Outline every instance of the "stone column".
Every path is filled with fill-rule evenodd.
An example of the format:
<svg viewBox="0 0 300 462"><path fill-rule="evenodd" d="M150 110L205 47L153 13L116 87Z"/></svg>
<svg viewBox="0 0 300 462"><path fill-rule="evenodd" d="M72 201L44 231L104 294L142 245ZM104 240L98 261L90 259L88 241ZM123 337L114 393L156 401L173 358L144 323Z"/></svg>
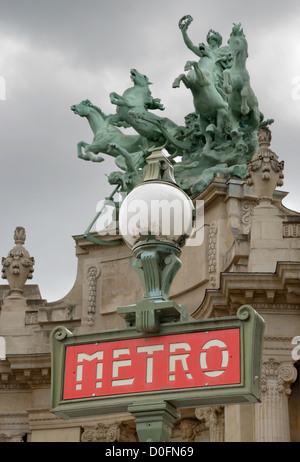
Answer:
<svg viewBox="0 0 300 462"><path fill-rule="evenodd" d="M280 363L272 359L263 362L262 373L262 402L255 405L255 438L256 442L290 442L290 430L288 404L288 397L291 392L290 385L297 379L297 371L292 363Z"/></svg>
<svg viewBox="0 0 300 462"><path fill-rule="evenodd" d="M195 411L196 418L200 420L205 420L206 424L209 429L210 437L210 442L225 442L225 426L224 411L224 407L220 406L214 406L216 407L196 408Z"/></svg>

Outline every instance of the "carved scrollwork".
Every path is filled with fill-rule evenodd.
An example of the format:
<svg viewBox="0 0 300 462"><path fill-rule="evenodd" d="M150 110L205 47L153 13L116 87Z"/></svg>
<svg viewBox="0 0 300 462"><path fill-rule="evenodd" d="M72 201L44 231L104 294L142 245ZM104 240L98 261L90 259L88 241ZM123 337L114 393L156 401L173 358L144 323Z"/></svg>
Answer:
<svg viewBox="0 0 300 462"><path fill-rule="evenodd" d="M56 340L62 341L64 339L69 335L72 335L72 333L65 328L66 327L60 326L56 328L53 334Z"/></svg>
<svg viewBox="0 0 300 462"><path fill-rule="evenodd" d="M252 310L252 308L248 305L242 305L238 310L237 315L239 319L244 321L248 319L251 314Z"/></svg>
<svg viewBox="0 0 300 462"><path fill-rule="evenodd" d="M243 231L245 234L249 233L252 218L253 212L254 207L257 205L257 201L247 201L249 200L242 202L242 219L241 217Z"/></svg>
<svg viewBox="0 0 300 462"><path fill-rule="evenodd" d="M201 422L197 419L193 418L184 418L174 424L171 438L174 441L194 442L199 435L208 428L205 423Z"/></svg>
<svg viewBox="0 0 300 462"><path fill-rule="evenodd" d="M224 441L225 435L225 427L224 406L212 406L214 407L196 408L195 410L195 414L197 418L201 421L205 422L206 427L209 429L210 435L210 442L220 442Z"/></svg>
<svg viewBox="0 0 300 462"><path fill-rule="evenodd" d="M118 423L110 425L106 425L102 423L98 423L95 427L89 427L85 428L81 436L81 442L136 442L135 430L133 427L123 423Z"/></svg>
<svg viewBox="0 0 300 462"><path fill-rule="evenodd" d="M276 381L276 388L278 393L284 393L289 396L291 392L290 385L297 379L297 370L292 363L280 363L271 357L268 361L263 361L262 374L262 392L267 392L269 388L269 380Z"/></svg>

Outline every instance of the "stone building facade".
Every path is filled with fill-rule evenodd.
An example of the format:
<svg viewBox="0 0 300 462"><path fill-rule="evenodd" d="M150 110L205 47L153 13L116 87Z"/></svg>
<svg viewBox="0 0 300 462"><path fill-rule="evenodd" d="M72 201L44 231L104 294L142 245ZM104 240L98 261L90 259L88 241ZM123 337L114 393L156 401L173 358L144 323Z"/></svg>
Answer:
<svg viewBox="0 0 300 462"><path fill-rule="evenodd" d="M185 246L181 255L182 267L177 274L171 287L170 298L185 306L192 317L202 319L234 315L242 304L251 305L265 321L262 376L262 403L206 407L193 409L180 409L181 417L174 426L171 441L194 442L300 442L300 400L299 373L300 360L295 352L295 337L300 336L300 213L286 209L281 203L287 193L274 189L282 184L283 164L270 149L269 133L265 131L261 133L259 150L248 165L248 179L244 180L219 176L196 198L204 201L204 239L200 246ZM51 365L49 335L56 326L62 325L75 333L93 332L122 328L125 321L116 313L117 307L133 304L142 298L143 292L140 281L132 268L133 255L119 235L102 237L108 245L100 245L87 241L82 235L74 236L78 264L76 281L70 292L60 300L50 303L42 298L38 286L31 284L17 286L7 273L16 260L22 267L20 272L26 271L26 280L32 273L33 259L25 249L21 230L15 235L16 246L3 261L3 275L9 282L0 286L0 335L6 346L6 356L0 362L0 441L61 442L136 442L137 438L134 420L131 413L65 420L58 417L50 412Z"/></svg>

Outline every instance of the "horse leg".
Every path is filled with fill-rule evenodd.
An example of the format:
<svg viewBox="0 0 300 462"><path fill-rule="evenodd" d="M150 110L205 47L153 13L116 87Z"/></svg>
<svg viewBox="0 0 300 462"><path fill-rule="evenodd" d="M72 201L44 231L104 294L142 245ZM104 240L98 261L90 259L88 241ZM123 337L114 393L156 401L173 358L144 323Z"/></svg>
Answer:
<svg viewBox="0 0 300 462"><path fill-rule="evenodd" d="M217 130L215 134L215 141L217 142L221 141L222 136L226 122L228 118L228 112L227 108L219 108L221 109L217 110Z"/></svg>
<svg viewBox="0 0 300 462"><path fill-rule="evenodd" d="M182 79L185 75L184 74L180 74L174 81L172 85L172 88L178 88L180 87L180 83Z"/></svg>
<svg viewBox="0 0 300 462"><path fill-rule="evenodd" d="M89 160L93 162L101 162L105 160L101 157L94 154L91 150L91 148L95 149L95 145L91 145L87 144L84 149L86 154L87 159L84 160Z"/></svg>
<svg viewBox="0 0 300 462"><path fill-rule="evenodd" d="M249 89L246 87L248 86L244 86L240 93L241 95L241 101L242 99L241 108L241 112L243 115L247 115L249 113L250 109L248 105Z"/></svg>
<svg viewBox="0 0 300 462"><path fill-rule="evenodd" d="M82 146L84 148L89 144L83 141L80 141L77 145L77 154L78 158L85 160L90 160L87 155L83 154L82 150Z"/></svg>
<svg viewBox="0 0 300 462"><path fill-rule="evenodd" d="M121 106L125 105L125 102L122 96L121 96L115 92L113 92L109 95L111 103L116 105Z"/></svg>
<svg viewBox="0 0 300 462"><path fill-rule="evenodd" d="M89 151L90 145L87 143L83 141L82 141L77 144L77 152L78 158L88 161L99 162L101 162L105 160L101 157L97 157ZM84 148L85 152L85 154L83 154L82 150L82 146Z"/></svg>
<svg viewBox="0 0 300 462"><path fill-rule="evenodd" d="M209 130L207 130L209 126L209 121L205 119L202 117L200 117L200 130L203 135L204 135L205 139L205 144L203 150L203 152L204 154L209 152L211 148L212 140L211 132L209 128Z"/></svg>
<svg viewBox="0 0 300 462"><path fill-rule="evenodd" d="M225 92L225 93L230 94L232 91L232 85L230 75L230 71L228 70L224 70L223 73L224 82L223 83L223 88Z"/></svg>

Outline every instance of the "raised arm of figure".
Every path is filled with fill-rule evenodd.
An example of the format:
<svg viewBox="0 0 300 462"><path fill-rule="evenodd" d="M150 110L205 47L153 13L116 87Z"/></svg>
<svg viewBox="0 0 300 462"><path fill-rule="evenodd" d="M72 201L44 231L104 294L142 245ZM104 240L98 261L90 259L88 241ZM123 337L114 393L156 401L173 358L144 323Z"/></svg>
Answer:
<svg viewBox="0 0 300 462"><path fill-rule="evenodd" d="M187 31L188 28L193 19L190 15L187 15L182 17L179 21L179 27L182 33L183 38L185 43L188 48L198 56L200 57L200 52L198 47L194 45L188 36Z"/></svg>

